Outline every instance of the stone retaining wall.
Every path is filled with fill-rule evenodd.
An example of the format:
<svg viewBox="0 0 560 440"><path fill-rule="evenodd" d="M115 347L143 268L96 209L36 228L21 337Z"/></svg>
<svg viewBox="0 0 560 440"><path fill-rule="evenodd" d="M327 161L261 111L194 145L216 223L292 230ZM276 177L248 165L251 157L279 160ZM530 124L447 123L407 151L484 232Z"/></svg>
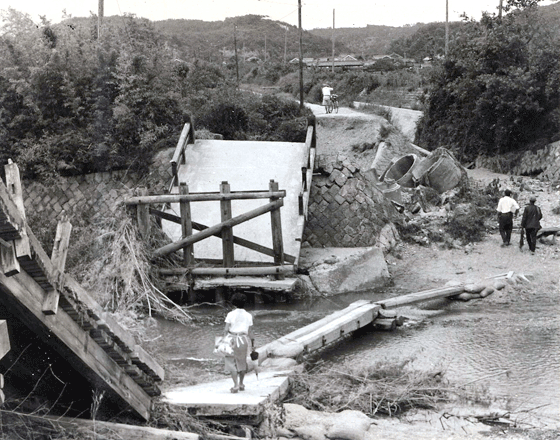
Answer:
<svg viewBox="0 0 560 440"><path fill-rule="evenodd" d="M376 245L382 229L398 215L394 207L374 185L375 180L370 173L363 173L347 159L340 160L334 163L330 163L321 168L321 158L318 156L319 175L314 176L310 194L308 219L304 233L303 242L313 247L363 247Z"/></svg>
<svg viewBox="0 0 560 440"><path fill-rule="evenodd" d="M27 216L41 215L42 223L56 222L60 219L62 211L66 212L70 219L85 216L89 218L93 218L114 212L118 205L127 197L133 195L134 189L143 186L148 187L151 193L163 193L172 180L170 161L175 149L168 149L158 154L155 158L149 174L145 175L123 171L117 171L59 178L55 182L47 184L33 181L23 181L24 200Z"/></svg>
<svg viewBox="0 0 560 440"><path fill-rule="evenodd" d="M518 166L513 170L515 174L528 175L537 175L542 178L552 181L556 181L560 180L560 141L548 145L544 148L535 152L527 151L522 157Z"/></svg>
<svg viewBox="0 0 560 440"><path fill-rule="evenodd" d="M524 153L516 166L511 168L511 159L508 160L507 156L489 157L482 156L477 158L474 165L478 168L485 168L495 172L504 173L512 172L512 174L533 176L551 181L560 181L560 141L557 141L546 146L546 147L536 151L528 151Z"/></svg>

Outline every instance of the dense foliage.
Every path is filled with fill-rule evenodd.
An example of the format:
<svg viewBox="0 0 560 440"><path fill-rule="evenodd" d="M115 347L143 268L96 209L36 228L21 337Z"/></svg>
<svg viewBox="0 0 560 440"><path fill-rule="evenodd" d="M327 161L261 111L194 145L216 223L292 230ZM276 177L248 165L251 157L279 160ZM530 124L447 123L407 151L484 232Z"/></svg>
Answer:
<svg viewBox="0 0 560 440"><path fill-rule="evenodd" d="M228 64L214 64L197 60L187 62L176 58L175 52L150 21L129 16L105 22L99 39L95 19L66 19L56 26L44 21L36 25L28 15L10 9L1 12L3 24L0 30L0 144L0 162L5 163L9 158L16 161L27 177L42 178L116 169L143 170L158 150L175 145L185 121L191 116L197 129L207 128L229 139L246 139L283 140L282 135L300 141L305 139L305 117L299 115L299 107L292 101L263 99L240 92L235 85L235 73Z"/></svg>
<svg viewBox="0 0 560 440"><path fill-rule="evenodd" d="M556 139L560 128L560 47L558 35L537 12L535 7L536 1L526 2L508 0L505 8L512 11L502 18L494 15L484 15L480 22L470 21L458 30L450 44L448 57L434 72L426 104L426 110L417 135L417 143L428 148L443 146L453 149L461 160L472 159L479 155L493 155L519 151L529 148L537 148Z"/></svg>

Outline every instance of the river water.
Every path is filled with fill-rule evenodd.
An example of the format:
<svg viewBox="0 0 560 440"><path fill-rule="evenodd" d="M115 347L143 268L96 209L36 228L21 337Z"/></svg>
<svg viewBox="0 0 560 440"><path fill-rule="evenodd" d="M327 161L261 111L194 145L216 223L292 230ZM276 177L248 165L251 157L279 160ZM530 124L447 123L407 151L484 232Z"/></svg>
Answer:
<svg viewBox="0 0 560 440"><path fill-rule="evenodd" d="M560 310L556 291L540 291L536 287L529 291L515 291L516 300L497 302L478 300L465 303L446 299L397 309L398 314L409 318L405 325L392 332L368 332L325 350L322 355L323 360L337 369L356 365L369 364L382 360L397 360L412 359L411 366L421 370L440 370L450 382L459 385L475 385L487 391L494 399L494 406L513 412L535 411L549 419L560 422ZM210 321L206 325L189 326L167 321L159 321L160 338L158 344L160 354L169 362L181 368L222 374L222 364L212 353L214 336L221 335L225 310L207 305L195 311ZM371 292L297 301L288 304L258 305L247 308L255 317L256 346L260 346L345 307L358 299L378 300L396 295Z"/></svg>

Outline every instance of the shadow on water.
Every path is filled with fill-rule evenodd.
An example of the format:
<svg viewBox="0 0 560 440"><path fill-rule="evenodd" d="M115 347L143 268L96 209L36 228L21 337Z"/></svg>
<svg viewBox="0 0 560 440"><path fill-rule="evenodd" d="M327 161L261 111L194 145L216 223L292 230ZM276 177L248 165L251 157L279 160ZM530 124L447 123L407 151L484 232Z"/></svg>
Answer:
<svg viewBox="0 0 560 440"><path fill-rule="evenodd" d="M441 369L449 381L458 385L473 384L486 388L501 406L513 412L543 406L539 411L553 418L559 419L560 385L560 315L555 301L531 301L515 306L477 301L466 303L443 299L397 309L398 314L408 318L407 324L392 332L365 332L359 336L325 350L322 356L323 361L338 368L342 365L351 366L372 363L382 359L392 360L413 359L412 367L422 370ZM360 299L380 300L396 294L375 292L363 292L327 298L316 298L271 305L256 305L248 309L254 316L256 345L260 346L313 322ZM221 372L221 361L212 354L214 338L222 333L226 309L207 306L199 308L196 313L203 314L208 324L187 326L174 322L160 321L159 326L163 337L158 349L166 360L186 368L203 368ZM542 293L547 299L552 293Z"/></svg>

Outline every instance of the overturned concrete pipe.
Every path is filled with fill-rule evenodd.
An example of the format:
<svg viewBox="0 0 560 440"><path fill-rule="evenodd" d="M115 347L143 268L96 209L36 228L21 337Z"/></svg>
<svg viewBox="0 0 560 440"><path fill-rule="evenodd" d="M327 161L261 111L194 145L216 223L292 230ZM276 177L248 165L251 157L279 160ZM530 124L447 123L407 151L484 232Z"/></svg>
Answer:
<svg viewBox="0 0 560 440"><path fill-rule="evenodd" d="M390 179L396 181L400 186L405 187L412 188L417 185L414 181L412 172L417 164L417 156L413 154L408 154L400 158L389 167L384 174L383 179L384 181Z"/></svg>

